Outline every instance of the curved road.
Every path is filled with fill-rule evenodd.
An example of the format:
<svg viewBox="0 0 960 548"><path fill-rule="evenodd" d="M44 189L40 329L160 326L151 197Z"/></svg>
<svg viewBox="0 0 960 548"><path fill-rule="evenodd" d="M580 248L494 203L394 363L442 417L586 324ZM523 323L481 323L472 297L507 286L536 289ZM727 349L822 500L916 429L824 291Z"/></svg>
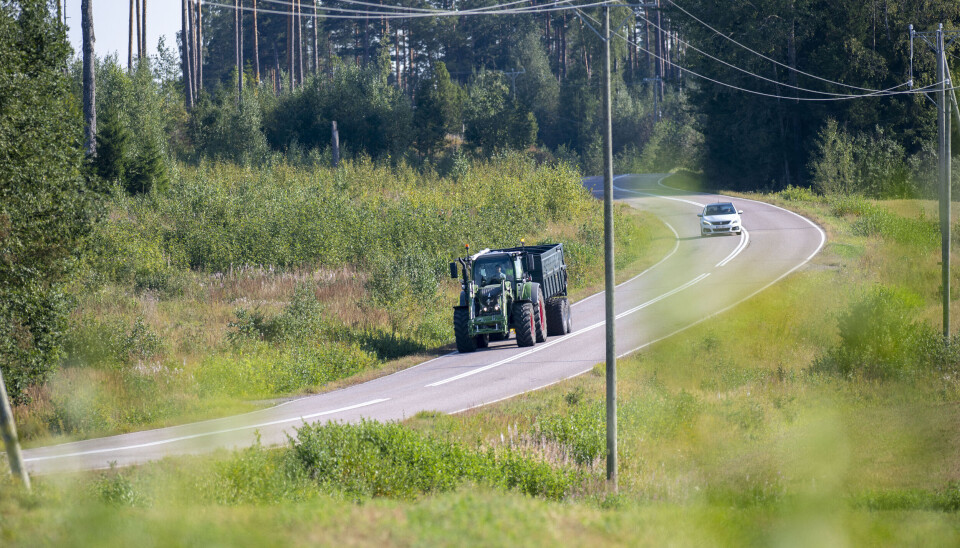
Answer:
<svg viewBox="0 0 960 548"><path fill-rule="evenodd" d="M328 393L301 398L274 407L227 418L27 450L23 453L30 473L46 473L140 463L169 456L253 445L257 431L265 445L284 443L304 421L328 420L355 421L363 417L381 420L403 419L425 409L455 413L541 388L586 372L604 360L604 300L600 293L573 304L574 332L522 350L511 340L471 354L452 353L381 378ZM822 248L826 235L812 222L786 210L760 202L676 191L661 185L662 175L628 175L615 178L616 198L658 216L672 228L677 237L675 246L660 262L638 276L617 286L617 350L623 356L703 321L723 321L713 317L752 296L803 266ZM744 235L700 238L696 214L706 202L731 200L743 211ZM595 192L603 187L601 178L588 178L584 183Z"/></svg>

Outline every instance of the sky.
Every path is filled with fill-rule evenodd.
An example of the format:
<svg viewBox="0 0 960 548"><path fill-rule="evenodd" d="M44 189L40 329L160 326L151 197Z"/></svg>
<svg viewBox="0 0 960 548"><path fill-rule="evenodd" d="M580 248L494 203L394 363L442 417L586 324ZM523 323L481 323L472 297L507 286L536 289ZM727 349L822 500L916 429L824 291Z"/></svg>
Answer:
<svg viewBox="0 0 960 548"><path fill-rule="evenodd" d="M130 0L91 0L93 5L95 45L96 54L101 57L116 51L122 63L126 63L128 42L129 16ZM147 50L150 55L156 54L158 40L161 35L165 35L167 48L176 49L176 33L180 30L181 18L181 0L147 0ZM78 55L81 50L82 42L80 0L65 0L66 8L69 40Z"/></svg>

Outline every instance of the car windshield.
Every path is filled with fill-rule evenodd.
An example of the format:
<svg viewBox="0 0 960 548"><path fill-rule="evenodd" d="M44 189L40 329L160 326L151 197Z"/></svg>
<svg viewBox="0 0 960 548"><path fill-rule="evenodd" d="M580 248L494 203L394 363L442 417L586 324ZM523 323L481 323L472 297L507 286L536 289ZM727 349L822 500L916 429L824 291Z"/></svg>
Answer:
<svg viewBox="0 0 960 548"><path fill-rule="evenodd" d="M479 259L474 266L474 279L478 282L484 282L489 283L504 276L511 282L514 276L512 264L508 257L498 257L500 258Z"/></svg>
<svg viewBox="0 0 960 548"><path fill-rule="evenodd" d="M732 204L727 203L725 204L713 204L706 206L704 214L708 216L717 215L724 215L735 214L736 210Z"/></svg>

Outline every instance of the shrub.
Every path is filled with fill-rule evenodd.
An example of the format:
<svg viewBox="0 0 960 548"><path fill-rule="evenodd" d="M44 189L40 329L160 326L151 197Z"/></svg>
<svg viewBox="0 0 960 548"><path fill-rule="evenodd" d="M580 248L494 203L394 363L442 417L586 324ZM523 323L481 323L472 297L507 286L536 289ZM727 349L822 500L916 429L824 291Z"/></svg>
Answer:
<svg viewBox="0 0 960 548"><path fill-rule="evenodd" d="M605 408L602 402L593 402L589 404L571 405L573 409L566 413L539 418L534 425L535 432L540 436L563 445L568 448L573 459L579 464L590 464L598 458L606 454L605 419ZM579 397L574 399L579 402Z"/></svg>
<svg viewBox="0 0 960 548"><path fill-rule="evenodd" d="M358 498L375 497L414 498L420 495L452 490L467 482L517 490L527 494L557 500L562 499L574 486L576 478L573 473L521 455L511 450L470 450L427 434L423 434L396 423L381 423L364 420L358 424L331 423L307 425L297 430L297 439L291 443L294 454L311 478L324 487L344 492Z"/></svg>
<svg viewBox="0 0 960 548"><path fill-rule="evenodd" d="M917 319L917 312L922 303L919 297L905 290L878 286L863 295L838 318L840 343L814 363L814 370L836 373L848 377L863 377L881 379L901 377L912 373L929 364L924 364L916 351L928 341L931 329Z"/></svg>

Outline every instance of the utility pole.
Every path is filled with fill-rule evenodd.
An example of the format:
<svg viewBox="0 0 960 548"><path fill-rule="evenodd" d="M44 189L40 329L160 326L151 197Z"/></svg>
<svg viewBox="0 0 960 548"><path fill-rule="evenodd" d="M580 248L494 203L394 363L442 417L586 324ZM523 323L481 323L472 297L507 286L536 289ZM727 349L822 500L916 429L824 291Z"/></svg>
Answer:
<svg viewBox="0 0 960 548"><path fill-rule="evenodd" d="M948 101L947 90L951 92L950 99L956 109L956 96L952 89L952 82L946 56L946 48L960 37L960 31L944 31L941 23L937 31L917 32L910 24L911 52L911 86L913 79L913 40L916 35L924 40L936 55L937 69L937 79L936 102L938 113L938 170L940 186L940 205L939 209L941 238L941 247L942 321L944 342L949 344L950 332L950 261L951 229L950 225L952 192L951 187L952 176L951 169L951 127L952 115Z"/></svg>
<svg viewBox="0 0 960 548"><path fill-rule="evenodd" d="M2 372L0 372L0 430L4 443L12 474L20 479L24 486L29 490L30 488L30 482L29 477L24 467L19 443L16 428L3 379Z"/></svg>
<svg viewBox="0 0 960 548"><path fill-rule="evenodd" d="M612 125L610 54L610 6L604 5L604 44L603 63L604 73L603 108L604 191L605 305L606 349L606 441L607 455L606 466L608 490L614 493L618 492L617 453L616 353L615 346L615 326L614 295L615 287L614 264L613 180Z"/></svg>
<svg viewBox="0 0 960 548"><path fill-rule="evenodd" d="M945 341L949 341L950 333L950 252L951 236L950 231L951 201L951 113L948 105L946 92L947 82L946 54L944 40L943 25L941 24L937 34L937 53L938 79L940 86L938 93L938 121L940 176L941 189L940 206L940 219L942 242L942 268L943 334Z"/></svg>

